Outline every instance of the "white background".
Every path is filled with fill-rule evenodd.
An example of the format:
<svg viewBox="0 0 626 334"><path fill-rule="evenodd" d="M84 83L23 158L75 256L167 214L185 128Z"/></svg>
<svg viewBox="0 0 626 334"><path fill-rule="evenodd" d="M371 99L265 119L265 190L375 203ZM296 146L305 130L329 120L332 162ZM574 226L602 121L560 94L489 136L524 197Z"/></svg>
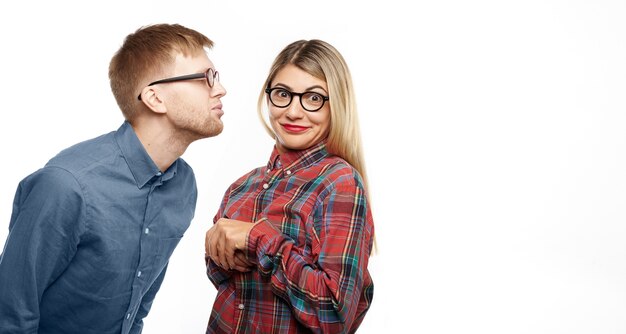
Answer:
<svg viewBox="0 0 626 334"><path fill-rule="evenodd" d="M379 249L369 267L375 283L374 303L358 333L626 333L626 1L579 1L396 1L123 1L75 2L42 0L5 2L0 11L1 154L0 245L6 240L13 196L18 182L65 147L116 129L124 121L110 92L107 75L109 60L127 34L148 23L179 23L203 32L217 43L210 55L229 94L223 99L225 128L221 136L193 143L183 156L196 171L199 193L196 218L171 259L168 273L145 324L144 333L204 333L215 293L203 267L203 238L226 187L243 173L266 162L273 143L262 129L255 114L256 98L274 57L286 44L298 39L322 38L337 47L347 60L355 80Z"/></svg>

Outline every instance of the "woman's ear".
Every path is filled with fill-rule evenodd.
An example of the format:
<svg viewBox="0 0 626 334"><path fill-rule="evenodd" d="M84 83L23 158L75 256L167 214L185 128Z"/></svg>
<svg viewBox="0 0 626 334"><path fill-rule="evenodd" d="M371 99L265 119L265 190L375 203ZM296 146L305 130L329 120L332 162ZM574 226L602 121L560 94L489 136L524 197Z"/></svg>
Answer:
<svg viewBox="0 0 626 334"><path fill-rule="evenodd" d="M152 112L163 114L167 112L167 109L162 98L155 87L151 86L147 86L142 90L141 95L141 100Z"/></svg>

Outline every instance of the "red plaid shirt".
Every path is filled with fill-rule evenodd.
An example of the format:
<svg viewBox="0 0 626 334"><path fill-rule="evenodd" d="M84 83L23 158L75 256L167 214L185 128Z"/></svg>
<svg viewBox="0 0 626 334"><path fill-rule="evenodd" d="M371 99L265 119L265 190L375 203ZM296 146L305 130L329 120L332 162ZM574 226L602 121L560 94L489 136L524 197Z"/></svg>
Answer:
<svg viewBox="0 0 626 334"><path fill-rule="evenodd" d="M369 256L372 248L374 230L372 217L361 178L353 168L341 158L329 155L323 143L304 151L289 152L280 156L275 147L266 167L257 168L233 183L226 192L214 222L221 217L253 222L265 219L252 229L247 240L247 256L257 267L248 273L224 270L210 260L207 265L207 275L218 290L206 333L355 333L370 305L373 295L373 283L367 268Z"/></svg>

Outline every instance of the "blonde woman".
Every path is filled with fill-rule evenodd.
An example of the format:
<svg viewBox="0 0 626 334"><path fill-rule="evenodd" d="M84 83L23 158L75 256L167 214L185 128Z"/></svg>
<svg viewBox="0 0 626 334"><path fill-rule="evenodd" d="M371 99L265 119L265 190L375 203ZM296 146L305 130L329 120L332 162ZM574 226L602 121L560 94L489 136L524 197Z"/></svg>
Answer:
<svg viewBox="0 0 626 334"><path fill-rule="evenodd" d="M258 110L263 121L266 108L269 122L263 122L268 132L276 141L266 164L242 176L229 187L206 237L207 275L218 290L206 333L300 333L304 332L345 333L356 332L372 302L373 283L367 268L374 238L374 226L367 194L367 186L354 95L350 73L342 56L332 45L320 40L301 40L288 45L275 59L259 97Z"/></svg>

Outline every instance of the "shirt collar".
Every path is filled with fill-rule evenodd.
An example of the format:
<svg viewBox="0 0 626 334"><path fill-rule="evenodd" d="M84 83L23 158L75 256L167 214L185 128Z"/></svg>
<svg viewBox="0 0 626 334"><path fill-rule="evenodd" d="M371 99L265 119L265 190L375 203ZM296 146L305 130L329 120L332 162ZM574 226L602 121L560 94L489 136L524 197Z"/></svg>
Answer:
<svg viewBox="0 0 626 334"><path fill-rule="evenodd" d="M139 140L132 126L126 120L120 127L115 134L115 139L130 170L134 178L138 188L143 188L152 178L164 175L152 160ZM177 159L168 169L163 177L163 181L170 179L177 173Z"/></svg>
<svg viewBox="0 0 626 334"><path fill-rule="evenodd" d="M266 168L273 170L277 168L280 169L285 169L294 171L311 165L330 155L326 148L326 142L323 141L307 149L301 150L290 150L280 155L275 144Z"/></svg>

